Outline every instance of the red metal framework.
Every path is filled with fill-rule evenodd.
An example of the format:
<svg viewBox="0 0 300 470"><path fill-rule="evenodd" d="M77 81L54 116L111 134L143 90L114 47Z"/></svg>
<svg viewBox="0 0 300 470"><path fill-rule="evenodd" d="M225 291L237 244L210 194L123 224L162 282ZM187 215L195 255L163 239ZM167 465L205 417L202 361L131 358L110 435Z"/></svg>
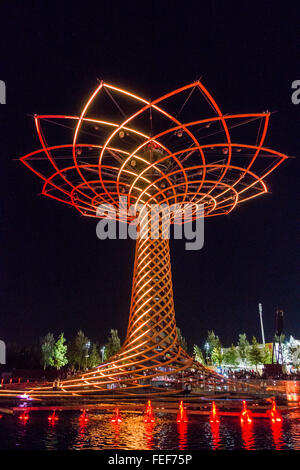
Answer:
<svg viewBox="0 0 300 470"><path fill-rule="evenodd" d="M147 207L151 204L177 204L182 207L204 204L204 217L227 214L240 204L267 192L265 178L288 157L264 146L270 116L268 112L260 113L224 115L211 95L200 81L193 82L152 101L101 81L88 100L79 116L35 115L34 120L41 148L22 157L21 161L44 181L42 194L72 206L85 216L98 217L97 210L100 204L105 204L113 217L124 220L124 209L141 203ZM178 342L174 309L169 248L169 242L159 235L157 240L139 238L137 242L130 314L127 336L119 354L97 368L71 380L64 381L60 392L55 394L75 395L106 390L112 388L134 392L138 389L153 386L162 376L172 378L181 371L197 370L201 376L217 376L195 362L183 351ZM32 390L32 397L53 393L50 386ZM127 207L119 207L125 195ZM62 143L56 142L61 132L64 138ZM48 124L47 141L43 130ZM127 216L128 223L134 216ZM194 210L192 217L198 216Z"/></svg>

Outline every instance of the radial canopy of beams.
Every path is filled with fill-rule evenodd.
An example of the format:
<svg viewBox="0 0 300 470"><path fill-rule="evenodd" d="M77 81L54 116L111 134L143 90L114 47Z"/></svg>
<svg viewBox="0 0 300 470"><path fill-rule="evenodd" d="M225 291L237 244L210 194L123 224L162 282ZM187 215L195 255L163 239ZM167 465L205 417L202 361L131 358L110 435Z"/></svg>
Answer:
<svg viewBox="0 0 300 470"><path fill-rule="evenodd" d="M223 114L216 102L201 82L197 81L173 91L151 102L123 89L101 82L88 99L80 115L36 115L34 120L41 148L22 157L21 161L44 181L42 194L72 206L85 216L100 217L97 208L104 203L113 218L121 218L120 199L129 206L140 204L192 205L203 204L205 217L227 214L240 204L267 192L265 178L287 157L281 153L264 146L270 116L269 112L250 114ZM126 219L131 222L133 216Z"/></svg>

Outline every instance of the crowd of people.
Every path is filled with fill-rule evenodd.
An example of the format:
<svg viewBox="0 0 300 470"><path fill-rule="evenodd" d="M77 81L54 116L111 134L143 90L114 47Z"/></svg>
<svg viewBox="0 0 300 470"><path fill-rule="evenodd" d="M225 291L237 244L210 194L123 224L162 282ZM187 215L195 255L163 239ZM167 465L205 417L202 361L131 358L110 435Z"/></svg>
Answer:
<svg viewBox="0 0 300 470"><path fill-rule="evenodd" d="M300 380L300 370L290 371L289 373L282 371L284 370L279 371L275 371L272 373L266 370L261 371L251 370L240 370L236 371L232 370L227 370L220 373L225 374L228 378L237 379L268 379L268 378L280 380Z"/></svg>

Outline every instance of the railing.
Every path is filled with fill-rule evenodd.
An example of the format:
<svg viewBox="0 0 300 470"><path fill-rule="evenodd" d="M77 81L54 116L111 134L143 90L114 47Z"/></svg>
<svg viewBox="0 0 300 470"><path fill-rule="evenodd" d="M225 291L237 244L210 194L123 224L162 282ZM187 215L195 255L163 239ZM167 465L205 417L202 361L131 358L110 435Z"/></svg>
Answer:
<svg viewBox="0 0 300 470"><path fill-rule="evenodd" d="M0 380L0 387L4 388L6 385L31 384L43 383L47 380L43 379L30 378L14 377L5 377Z"/></svg>

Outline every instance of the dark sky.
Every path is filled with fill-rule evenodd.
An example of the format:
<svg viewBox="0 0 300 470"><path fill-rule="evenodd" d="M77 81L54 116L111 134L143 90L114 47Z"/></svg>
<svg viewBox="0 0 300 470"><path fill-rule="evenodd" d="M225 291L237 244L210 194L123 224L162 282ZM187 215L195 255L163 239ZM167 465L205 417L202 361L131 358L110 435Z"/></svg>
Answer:
<svg viewBox="0 0 300 470"><path fill-rule="evenodd" d="M99 241L95 233L96 221L83 218L75 210L39 195L41 188L40 180L15 159L39 147L30 113L77 114L85 99L96 86L98 78L127 87L148 98L154 98L202 76L203 83L211 91L224 113L273 111L267 142L270 147L295 157L299 155L300 107L291 103L291 83L300 77L299 8L296 3L263 1L245 2L218 1L164 2L86 2L50 1L13 1L1 5L0 61L0 77L7 85L7 105L0 105L1 221L0 337L6 341L33 342L50 330L57 334L63 330L68 338L81 328L94 340L103 341L111 328L117 328L123 339L128 319L134 250L134 241ZM275 306L280 306L285 312L286 333L300 338L299 297L299 159L289 159L268 180L271 193L249 202L226 217L216 217L206 221L204 248L199 252L185 251L183 241L170 242L177 322L190 343L202 344L208 329L214 329L226 346L236 339L240 331L260 338L258 308L258 301L263 303L266 339L270 340L273 333Z"/></svg>

